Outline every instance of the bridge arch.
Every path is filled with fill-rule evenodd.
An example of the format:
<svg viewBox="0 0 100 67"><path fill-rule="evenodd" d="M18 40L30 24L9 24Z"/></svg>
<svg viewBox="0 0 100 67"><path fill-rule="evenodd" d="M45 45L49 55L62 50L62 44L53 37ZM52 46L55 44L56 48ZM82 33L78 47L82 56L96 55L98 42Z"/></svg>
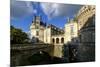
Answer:
<svg viewBox="0 0 100 67"><path fill-rule="evenodd" d="M52 41L51 39L52 44L56 44L54 45L59 44L64 44L64 36L62 35L54 35L56 36L52 36Z"/></svg>
<svg viewBox="0 0 100 67"><path fill-rule="evenodd" d="M64 38L62 36L61 41L61 43L64 43Z"/></svg>
<svg viewBox="0 0 100 67"><path fill-rule="evenodd" d="M55 43L55 39L53 37L52 39L52 43L54 44Z"/></svg>
<svg viewBox="0 0 100 67"><path fill-rule="evenodd" d="M58 45L59 41L59 38L56 38L56 42Z"/></svg>

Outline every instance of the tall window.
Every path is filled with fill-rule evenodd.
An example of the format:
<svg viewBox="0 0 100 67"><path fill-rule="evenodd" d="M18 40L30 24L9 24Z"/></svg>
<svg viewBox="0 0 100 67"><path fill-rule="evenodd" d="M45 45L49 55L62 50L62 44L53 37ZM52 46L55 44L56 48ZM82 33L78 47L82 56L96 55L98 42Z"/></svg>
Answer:
<svg viewBox="0 0 100 67"><path fill-rule="evenodd" d="M59 43L59 38L56 38L56 43Z"/></svg>
<svg viewBox="0 0 100 67"><path fill-rule="evenodd" d="M61 43L64 43L64 38L61 38Z"/></svg>
<svg viewBox="0 0 100 67"><path fill-rule="evenodd" d="M53 44L55 41L53 37L52 42Z"/></svg>
<svg viewBox="0 0 100 67"><path fill-rule="evenodd" d="M38 36L39 35L39 31L36 31L36 35Z"/></svg>

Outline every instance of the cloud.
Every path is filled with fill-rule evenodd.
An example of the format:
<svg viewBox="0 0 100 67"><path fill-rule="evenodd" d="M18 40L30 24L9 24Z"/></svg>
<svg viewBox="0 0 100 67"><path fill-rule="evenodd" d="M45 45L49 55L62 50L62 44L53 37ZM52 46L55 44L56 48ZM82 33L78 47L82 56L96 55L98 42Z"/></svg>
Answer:
<svg viewBox="0 0 100 67"><path fill-rule="evenodd" d="M18 18L22 18L23 17L28 16L34 13L34 10L36 12L34 9L33 11L32 2L26 1L21 1L11 0L10 7L10 11L11 19L14 18L14 19Z"/></svg>
<svg viewBox="0 0 100 67"><path fill-rule="evenodd" d="M81 6L77 5L73 5L65 4L51 3L42 3L40 4L41 6L43 11L48 17L49 18L57 17L64 16L68 16L73 15L79 10Z"/></svg>
<svg viewBox="0 0 100 67"><path fill-rule="evenodd" d="M40 3L40 5L43 11L48 17L49 18L51 18L63 16L69 16L71 14L76 14L74 13L78 11L77 10L81 7L77 5L71 5L67 4L69 5L64 4L52 3L42 3L44 2ZM36 6L34 5L37 5L37 2L25 1L21 1L11 0L10 9L11 20L12 18L16 19L21 18L27 16L29 16L35 13L37 13L37 9L35 9Z"/></svg>

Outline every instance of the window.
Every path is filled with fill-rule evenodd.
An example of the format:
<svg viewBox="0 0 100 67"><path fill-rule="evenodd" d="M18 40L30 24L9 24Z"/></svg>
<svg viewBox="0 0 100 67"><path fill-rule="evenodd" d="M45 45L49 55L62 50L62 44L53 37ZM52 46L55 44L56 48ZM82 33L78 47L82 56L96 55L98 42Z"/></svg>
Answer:
<svg viewBox="0 0 100 67"><path fill-rule="evenodd" d="M56 38L56 43L59 43L59 38Z"/></svg>
<svg viewBox="0 0 100 67"><path fill-rule="evenodd" d="M52 42L53 44L55 41L53 37Z"/></svg>
<svg viewBox="0 0 100 67"><path fill-rule="evenodd" d="M40 35L39 34L39 31L36 31L36 36Z"/></svg>
<svg viewBox="0 0 100 67"><path fill-rule="evenodd" d="M64 43L64 38L61 38L61 43Z"/></svg>

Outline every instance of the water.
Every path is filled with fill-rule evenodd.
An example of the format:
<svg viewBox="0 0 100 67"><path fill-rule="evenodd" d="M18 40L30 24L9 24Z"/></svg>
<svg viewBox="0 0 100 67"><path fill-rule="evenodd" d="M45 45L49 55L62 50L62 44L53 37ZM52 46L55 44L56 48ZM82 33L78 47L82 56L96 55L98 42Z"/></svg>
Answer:
<svg viewBox="0 0 100 67"><path fill-rule="evenodd" d="M22 55L22 53L18 52L13 52L12 50L11 55L11 66L20 66L31 65L35 65L50 64L65 63L75 62L94 61L95 59L95 45L89 45L91 44L87 45L70 45L72 46L65 45L61 46L63 45L58 45L54 46L54 49L53 47L51 52L52 54L51 56L49 53L41 51L43 52L41 53L42 52L37 52L36 54L29 56L31 55L25 54L27 55Z"/></svg>

